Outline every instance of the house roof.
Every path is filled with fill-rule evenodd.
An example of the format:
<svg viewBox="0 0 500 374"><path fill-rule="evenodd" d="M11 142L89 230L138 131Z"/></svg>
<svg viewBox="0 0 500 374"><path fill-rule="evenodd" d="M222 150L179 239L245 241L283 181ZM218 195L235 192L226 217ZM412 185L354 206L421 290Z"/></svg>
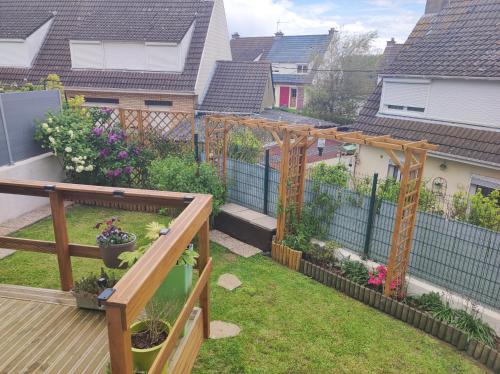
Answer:
<svg viewBox="0 0 500 374"><path fill-rule="evenodd" d="M272 46L265 59L274 63L309 63L319 53L325 53L331 38L329 34L324 35L309 35L287 36L276 37Z"/></svg>
<svg viewBox="0 0 500 374"><path fill-rule="evenodd" d="M55 15L39 2L33 2L32 7L25 9L25 17L14 17L12 12L19 3L18 1L8 0L2 0L0 3L0 38L11 39L25 39Z"/></svg>
<svg viewBox="0 0 500 374"><path fill-rule="evenodd" d="M311 84L312 82L312 75L308 74L282 74L274 73L273 76L274 83L278 83L299 84Z"/></svg>
<svg viewBox="0 0 500 374"><path fill-rule="evenodd" d="M271 48L274 41L274 37L238 37L236 38L232 38L230 42L231 49L233 61L255 61L260 55L263 61Z"/></svg>
<svg viewBox="0 0 500 374"><path fill-rule="evenodd" d="M213 6L213 1L193 0L143 0L139 1L123 0L115 0L111 2L104 0L43 0L2 0L0 11L0 28L5 33L8 28L13 35L26 33L31 26L42 23L40 15L55 14L53 23L43 44L30 69L10 68L0 67L0 82L38 82L52 72L58 74L66 87L125 89L194 92L199 66ZM192 39L183 73L94 70L72 70L69 40L76 37L79 31L84 32L82 24L92 29L109 21L113 27L105 27L101 30L87 31L94 34L95 38L111 39L116 38L131 40L137 38L143 41L145 36L159 40L176 39L183 33L178 21L170 23L174 13L183 21L187 18L195 23ZM176 12L165 15L163 9L176 9ZM96 8L105 12L102 16L96 13ZM6 20L17 20L6 25ZM137 12L138 21L132 21ZM189 27L192 23L187 23L182 27ZM158 19L160 27L156 28Z"/></svg>
<svg viewBox="0 0 500 374"><path fill-rule="evenodd" d="M378 73L381 74L387 71L396 58L400 52L404 44L395 42L394 38L387 42L386 47L382 56L379 61L378 68Z"/></svg>
<svg viewBox="0 0 500 374"><path fill-rule="evenodd" d="M260 62L217 61L216 68L203 102L199 108L200 111L216 112L253 113L257 113L263 111L263 105L266 89L272 87L271 67L270 63Z"/></svg>
<svg viewBox="0 0 500 374"><path fill-rule="evenodd" d="M500 69L498 49L498 26L500 10L500 2L496 0L453 0L438 13L425 15L419 20L402 49L389 68L384 73L395 75L457 76L478 77L500 77Z"/></svg>
<svg viewBox="0 0 500 374"><path fill-rule="evenodd" d="M309 125L313 126L317 128L328 128L341 127L341 125L331 122L323 120L305 116L292 112L276 109L268 109L259 114L255 115L255 118L262 118L267 119L273 121L282 121L291 124Z"/></svg>
<svg viewBox="0 0 500 374"><path fill-rule="evenodd" d="M500 131L472 128L457 124L446 124L432 123L423 121L407 120L377 116L379 108L382 88L382 84L379 84L362 109L357 121L351 128L373 135L390 135L396 138L418 141L424 139L439 146L438 151L464 158L500 166Z"/></svg>

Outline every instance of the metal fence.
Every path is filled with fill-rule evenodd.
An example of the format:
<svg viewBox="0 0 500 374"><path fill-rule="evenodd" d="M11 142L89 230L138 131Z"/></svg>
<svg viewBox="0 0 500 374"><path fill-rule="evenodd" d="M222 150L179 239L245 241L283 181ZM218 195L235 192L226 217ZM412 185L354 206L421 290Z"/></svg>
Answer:
<svg viewBox="0 0 500 374"><path fill-rule="evenodd" d="M448 219L440 214L418 212L409 269L410 274L433 283L482 303L495 307L500 309L500 232L495 231ZM349 189L322 184L321 189L339 202L326 237L360 254L366 253L368 257L380 262L387 263L393 227L396 204L384 201L376 201L372 223L369 225L370 201L372 197L358 194ZM229 159L227 172L228 200L260 212L266 212L264 185L267 185L267 215L276 216L278 196L279 171L268 167L267 179L265 161L254 164L250 164L240 160ZM310 201L312 192L311 182L306 183L305 202ZM367 234L370 240L366 244Z"/></svg>
<svg viewBox="0 0 500 374"><path fill-rule="evenodd" d="M46 152L34 141L35 119L42 120L48 111L56 112L60 110L61 106L60 92L56 90L50 91L40 91L8 93L0 94L0 166L20 161Z"/></svg>

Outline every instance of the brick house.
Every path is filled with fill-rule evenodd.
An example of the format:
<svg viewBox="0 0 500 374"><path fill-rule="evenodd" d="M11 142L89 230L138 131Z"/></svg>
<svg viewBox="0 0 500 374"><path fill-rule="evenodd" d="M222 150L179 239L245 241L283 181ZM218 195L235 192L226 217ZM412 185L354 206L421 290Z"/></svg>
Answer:
<svg viewBox="0 0 500 374"><path fill-rule="evenodd" d="M231 49L234 61L266 61L272 63L273 78L275 94L275 106L285 108L302 110L307 100L306 93L307 87L311 85L314 77L313 66L317 56L325 53L333 35L334 30L332 28L328 34L320 35L308 35L286 36L281 32L277 32L274 37L240 37L238 33L232 34Z"/></svg>
<svg viewBox="0 0 500 374"><path fill-rule="evenodd" d="M177 111L192 111L202 102L208 89L211 77L219 60L232 60L226 18L222 0L144 0L140 1L122 0L84 0L77 2L53 0L24 0L17 2L0 2L0 82L9 83L41 82L50 73L59 74L68 96L84 95L88 103L95 105L158 109Z"/></svg>
<svg viewBox="0 0 500 374"><path fill-rule="evenodd" d="M378 85L365 104L353 129L376 135L388 134L398 138L417 141L423 139L440 146L437 151L429 153L423 177L431 182L433 191L448 195L460 191L475 193L479 190L484 194L500 188L500 66L498 62L498 28L500 4L497 0L427 0L425 13L418 22L405 43L398 50L381 72ZM378 172L380 176L398 177L397 169L388 157L375 148L368 146L360 146L356 173L367 174Z"/></svg>

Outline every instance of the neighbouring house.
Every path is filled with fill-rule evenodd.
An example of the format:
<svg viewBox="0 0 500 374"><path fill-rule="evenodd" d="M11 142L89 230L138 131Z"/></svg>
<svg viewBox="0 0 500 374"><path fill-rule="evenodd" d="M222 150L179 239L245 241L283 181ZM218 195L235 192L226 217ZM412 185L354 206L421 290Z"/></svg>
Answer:
<svg viewBox="0 0 500 374"><path fill-rule="evenodd" d="M458 191L473 193L479 190L484 194L500 188L500 68L498 50L498 24L500 20L500 3L496 0L427 0L425 12L406 41L390 64L383 69L380 82L360 113L359 117L353 128L375 136L388 134L398 138L417 141L424 139L440 146L436 152L429 152L424 177L430 181L432 189L443 194L452 194ZM369 175L377 171L381 176L400 177L397 168L386 154L373 147L361 145L356 173Z"/></svg>
<svg viewBox="0 0 500 374"><path fill-rule="evenodd" d="M0 1L0 81L7 83L39 82L51 73L59 74L68 96L84 95L88 104L115 107L127 107L181 111L193 111L204 100L217 60L232 60L223 0L163 0L159 1L99 0L66 1L52 0Z"/></svg>
<svg viewBox="0 0 500 374"><path fill-rule="evenodd" d="M382 76L386 70L388 70L391 65L400 52L403 45L402 43L396 43L395 39L391 37L391 40L387 41L386 47L379 61L377 69L378 77L377 82L378 84L382 80Z"/></svg>
<svg viewBox="0 0 500 374"><path fill-rule="evenodd" d="M266 61L272 63L273 78L275 93L275 106L277 107L301 110L307 101L307 94L306 90L312 83L314 76L314 67L317 57L325 53L335 30L331 29L328 34L320 35L306 35L286 36L281 32L277 32L274 37L240 37L239 33L232 34L231 49L234 61Z"/></svg>

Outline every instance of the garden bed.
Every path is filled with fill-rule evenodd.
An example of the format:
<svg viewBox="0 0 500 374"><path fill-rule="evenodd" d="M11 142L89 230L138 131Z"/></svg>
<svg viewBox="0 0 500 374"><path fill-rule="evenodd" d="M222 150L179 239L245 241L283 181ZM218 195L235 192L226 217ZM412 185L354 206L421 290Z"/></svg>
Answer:
<svg viewBox="0 0 500 374"><path fill-rule="evenodd" d="M356 283L342 276L337 269L327 270L310 262L305 260L301 260L299 271L323 284L336 289L361 302L392 316L440 339L455 346L458 350L466 352L467 355L479 361L484 365L500 374L500 352L474 339L470 339L468 335L453 326L447 324L435 318L430 314L406 304L385 296L381 293Z"/></svg>

